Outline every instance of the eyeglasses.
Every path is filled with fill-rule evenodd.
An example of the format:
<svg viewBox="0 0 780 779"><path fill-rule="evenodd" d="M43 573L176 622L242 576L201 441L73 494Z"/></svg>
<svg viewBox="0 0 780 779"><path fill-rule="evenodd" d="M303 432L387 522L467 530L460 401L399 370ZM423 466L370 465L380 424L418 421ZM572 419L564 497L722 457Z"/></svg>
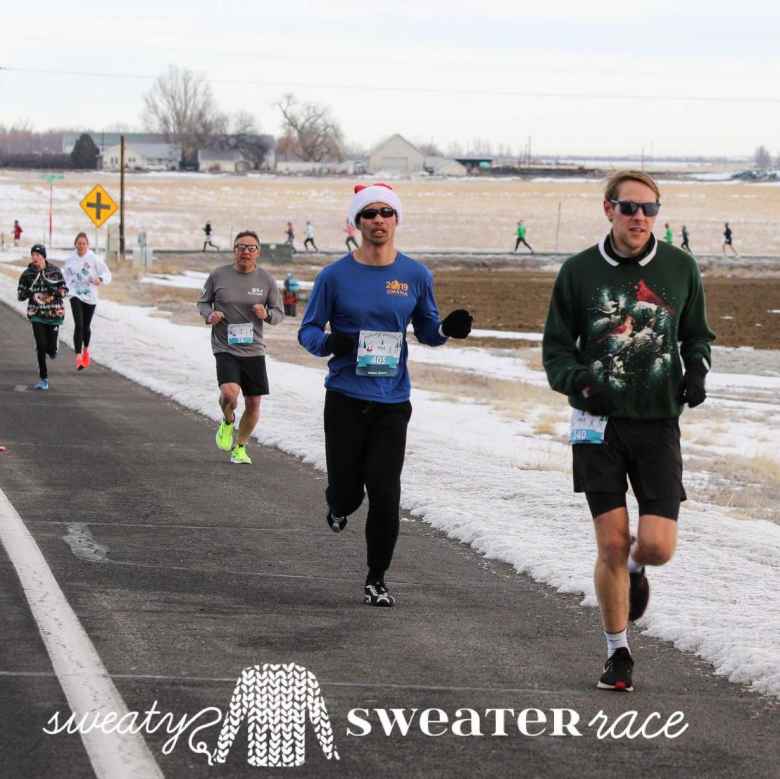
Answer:
<svg viewBox="0 0 780 779"><path fill-rule="evenodd" d="M361 211L357 216L362 219L373 220L378 215L385 219L388 219L397 214L394 208L388 207L383 207L379 208L367 208Z"/></svg>
<svg viewBox="0 0 780 779"><path fill-rule="evenodd" d="M257 252L260 248L256 245L243 244L239 243L240 244L236 244L234 248L240 252L246 251L252 253Z"/></svg>
<svg viewBox="0 0 780 779"><path fill-rule="evenodd" d="M632 201L618 200L609 200L613 205L617 205L621 214L627 216L634 216L640 208L646 217L653 217L658 214L661 204L658 202L648 202L640 203Z"/></svg>

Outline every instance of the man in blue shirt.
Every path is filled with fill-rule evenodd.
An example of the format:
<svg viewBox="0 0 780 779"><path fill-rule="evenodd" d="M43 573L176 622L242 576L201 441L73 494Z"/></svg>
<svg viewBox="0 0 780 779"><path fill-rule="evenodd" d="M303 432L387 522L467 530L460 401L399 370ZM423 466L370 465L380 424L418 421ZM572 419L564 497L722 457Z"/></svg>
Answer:
<svg viewBox="0 0 780 779"><path fill-rule="evenodd" d="M348 219L362 232L362 247L323 269L316 279L298 335L299 343L316 356L330 356L324 415L328 484L326 495L328 505L327 522L336 533L345 528L348 515L358 510L367 491L369 502L366 530L368 573L364 590L364 603L375 606L394 606L383 576L390 565L399 530L400 478L405 454L406 432L411 412L406 331L410 321L418 341L431 346L442 345L449 337L466 338L471 329L472 317L460 308L441 321L433 294L433 278L426 266L395 250L394 237L402 212L399 196L387 184L356 185ZM330 323L330 334L325 333L325 324Z"/></svg>

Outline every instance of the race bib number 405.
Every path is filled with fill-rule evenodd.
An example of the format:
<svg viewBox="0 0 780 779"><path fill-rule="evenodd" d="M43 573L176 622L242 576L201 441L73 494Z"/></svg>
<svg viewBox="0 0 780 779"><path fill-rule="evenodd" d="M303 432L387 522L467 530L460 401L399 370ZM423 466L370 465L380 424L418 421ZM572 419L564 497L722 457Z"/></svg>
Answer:
<svg viewBox="0 0 780 779"><path fill-rule="evenodd" d="M373 376L395 376L398 370L403 339L403 334L399 332L360 331L358 345L356 375Z"/></svg>
<svg viewBox="0 0 780 779"><path fill-rule="evenodd" d="M576 409L572 409L570 436L570 443L574 445L579 444L603 444L604 440L605 429L609 418L605 416L596 416L592 415L587 412Z"/></svg>

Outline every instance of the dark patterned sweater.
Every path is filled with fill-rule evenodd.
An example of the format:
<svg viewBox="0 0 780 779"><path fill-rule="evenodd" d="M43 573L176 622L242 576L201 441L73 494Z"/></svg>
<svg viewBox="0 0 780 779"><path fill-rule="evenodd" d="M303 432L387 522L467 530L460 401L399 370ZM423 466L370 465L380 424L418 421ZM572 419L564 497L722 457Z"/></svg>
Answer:
<svg viewBox="0 0 780 779"><path fill-rule="evenodd" d="M666 243L654 242L650 252L638 262L618 261L609 255L606 239L563 263L555 283L543 337L543 362L551 388L569 396L570 406L583 409L582 397L574 387L589 372L592 377L607 384L618 409L610 416L648 419L676 417L682 412L679 395L684 363L686 370L696 363L709 371L711 356L710 344L716 337L707 324L704 292L697 265L690 255Z"/></svg>
<svg viewBox="0 0 780 779"><path fill-rule="evenodd" d="M28 300L27 316L33 322L51 325L61 325L64 319L64 299L69 291L59 268L47 261L43 270L38 270L31 263L20 276L17 292L19 301Z"/></svg>

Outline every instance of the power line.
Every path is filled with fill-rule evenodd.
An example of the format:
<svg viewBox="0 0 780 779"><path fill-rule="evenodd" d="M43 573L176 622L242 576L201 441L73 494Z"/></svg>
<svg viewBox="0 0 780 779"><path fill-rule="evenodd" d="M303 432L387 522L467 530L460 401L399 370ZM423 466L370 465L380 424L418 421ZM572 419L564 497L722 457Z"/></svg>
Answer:
<svg viewBox="0 0 780 779"><path fill-rule="evenodd" d="M375 84L317 83L265 81L250 79L210 79L210 83L291 89L314 89L383 92L410 94L465 95L571 100L640 101L719 103L761 103L780 104L780 97L758 96L723 96L648 94L573 93L550 91L531 91L510 89L472 88L411 87L379 85ZM78 71L70 71L0 66L0 71L85 78L155 80L159 75Z"/></svg>

